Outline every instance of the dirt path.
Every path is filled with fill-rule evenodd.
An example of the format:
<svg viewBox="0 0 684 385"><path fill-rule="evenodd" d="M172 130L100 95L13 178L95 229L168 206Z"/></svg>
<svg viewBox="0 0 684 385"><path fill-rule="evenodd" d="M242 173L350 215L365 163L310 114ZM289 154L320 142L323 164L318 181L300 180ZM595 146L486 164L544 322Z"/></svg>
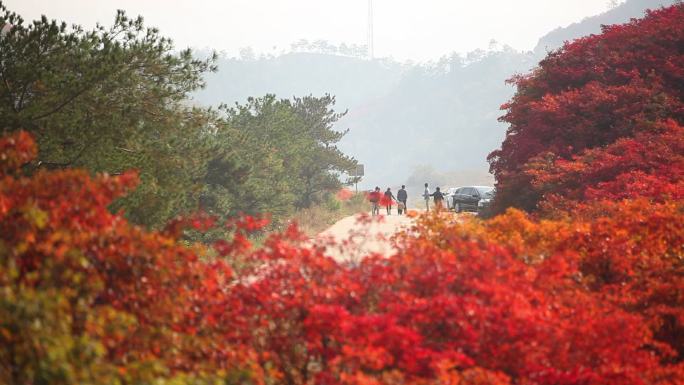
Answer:
<svg viewBox="0 0 684 385"><path fill-rule="evenodd" d="M395 234L411 226L414 220L404 215L400 216L395 213L391 215L381 215L375 218L360 219L359 215L347 217L339 221L318 235L316 242L324 244L336 244L327 248L328 254L340 262L357 262L363 257L372 253L387 255L394 251L390 238Z"/></svg>

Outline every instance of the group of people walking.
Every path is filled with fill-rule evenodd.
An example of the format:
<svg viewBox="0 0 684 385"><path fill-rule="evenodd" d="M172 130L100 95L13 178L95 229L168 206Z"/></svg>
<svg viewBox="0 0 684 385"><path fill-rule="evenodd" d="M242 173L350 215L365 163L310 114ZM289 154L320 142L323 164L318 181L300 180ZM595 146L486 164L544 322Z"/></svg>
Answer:
<svg viewBox="0 0 684 385"><path fill-rule="evenodd" d="M391 213L393 202L397 202L397 211L399 215L406 214L407 210L407 204L408 196L405 185L402 185L395 198L389 186L384 193L381 193L381 189L376 186L374 190L369 194L369 200L371 203L373 216L379 215L381 206L385 206L387 215L391 215ZM423 195L427 211L430 211L430 198L433 198L435 210L439 211L443 208L444 194L440 191L440 187L436 187L434 193L430 193L428 183L425 183L425 189Z"/></svg>
<svg viewBox="0 0 684 385"><path fill-rule="evenodd" d="M396 198L393 194L390 187L382 194L379 187L375 187L374 191L369 194L369 199L371 203L373 216L379 215L381 205L386 207L387 215L391 215L391 213L393 202L397 202L397 211L399 215L405 214L407 210L407 203L408 195L404 184L397 193Z"/></svg>

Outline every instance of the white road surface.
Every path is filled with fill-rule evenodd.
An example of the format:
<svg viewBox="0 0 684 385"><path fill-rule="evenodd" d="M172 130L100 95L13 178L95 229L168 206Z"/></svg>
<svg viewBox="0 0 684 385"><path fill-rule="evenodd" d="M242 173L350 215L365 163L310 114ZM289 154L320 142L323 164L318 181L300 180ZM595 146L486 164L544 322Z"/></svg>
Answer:
<svg viewBox="0 0 684 385"><path fill-rule="evenodd" d="M391 238L399 232L410 228L414 220L405 215L399 216L395 212L391 215L383 215L373 218L368 215L364 221L359 215L347 217L339 221L323 232L319 234L315 241L320 244L331 244L327 249L327 254L334 258L339 262L357 262L362 258L373 253L384 255L390 255L394 249Z"/></svg>

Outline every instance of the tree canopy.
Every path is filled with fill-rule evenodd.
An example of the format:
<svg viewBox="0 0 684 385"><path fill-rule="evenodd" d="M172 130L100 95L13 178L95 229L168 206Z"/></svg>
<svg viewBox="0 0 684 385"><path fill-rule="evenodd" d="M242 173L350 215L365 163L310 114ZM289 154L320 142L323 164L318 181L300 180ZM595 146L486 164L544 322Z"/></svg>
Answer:
<svg viewBox="0 0 684 385"><path fill-rule="evenodd" d="M499 211L512 206L535 211L543 201L554 201L558 198L579 201L590 198L592 189L606 190L605 184L612 184L611 193L618 197L627 197L631 191L642 189L639 185L644 175L665 183L672 173L678 173L682 166L681 150L668 139L678 135L676 126L684 125L684 66L681 55L681 43L684 38L684 6L678 5L650 12L647 17L626 24L605 27L603 33L579 39L550 54L531 74L514 78L518 91L512 100L503 107L507 113L500 119L510 124L506 137L500 149L490 153L491 170L497 179L497 206ZM651 191L654 198L661 198L675 187ZM641 163L636 157L660 158ZM614 158L618 149L622 158L619 162ZM659 165L672 165L665 173ZM637 148L658 153L644 154Z"/></svg>
<svg viewBox="0 0 684 385"><path fill-rule="evenodd" d="M343 115L333 112L334 96L296 98L291 101L277 101L275 96L250 99L246 105L224 110L192 107L190 93L204 86L204 74L216 70L214 54L205 59L197 59L190 50L176 51L171 41L154 28L145 27L142 17L131 19L120 10L112 27L97 26L92 31L43 18L29 24L0 4L0 25L9 27L0 40L0 127L4 133L23 129L34 135L40 149L38 156L27 169L61 169L75 167L116 175L133 168L140 172L141 185L134 192L114 202L111 209L123 209L129 219L137 223L159 228L176 215L205 208L226 216L244 212L272 212L277 223L297 208L309 206L324 194L337 191L341 185L340 175L353 167L355 161L340 152L334 145L345 133L332 130L332 125Z"/></svg>

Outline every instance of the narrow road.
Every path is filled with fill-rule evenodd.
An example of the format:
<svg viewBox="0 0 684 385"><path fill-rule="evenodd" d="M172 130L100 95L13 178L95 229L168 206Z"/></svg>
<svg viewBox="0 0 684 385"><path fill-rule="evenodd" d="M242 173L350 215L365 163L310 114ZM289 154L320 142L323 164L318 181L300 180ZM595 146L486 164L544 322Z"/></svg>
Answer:
<svg viewBox="0 0 684 385"><path fill-rule="evenodd" d="M396 215L396 211L391 215L381 215L374 218L369 215L358 215L347 217L339 221L326 230L319 234L316 238L316 243L328 245L327 253L339 262L359 262L361 258L372 253L387 255L391 254L393 250L393 245L391 241L391 237L401 231L410 228L414 219L404 215Z"/></svg>

